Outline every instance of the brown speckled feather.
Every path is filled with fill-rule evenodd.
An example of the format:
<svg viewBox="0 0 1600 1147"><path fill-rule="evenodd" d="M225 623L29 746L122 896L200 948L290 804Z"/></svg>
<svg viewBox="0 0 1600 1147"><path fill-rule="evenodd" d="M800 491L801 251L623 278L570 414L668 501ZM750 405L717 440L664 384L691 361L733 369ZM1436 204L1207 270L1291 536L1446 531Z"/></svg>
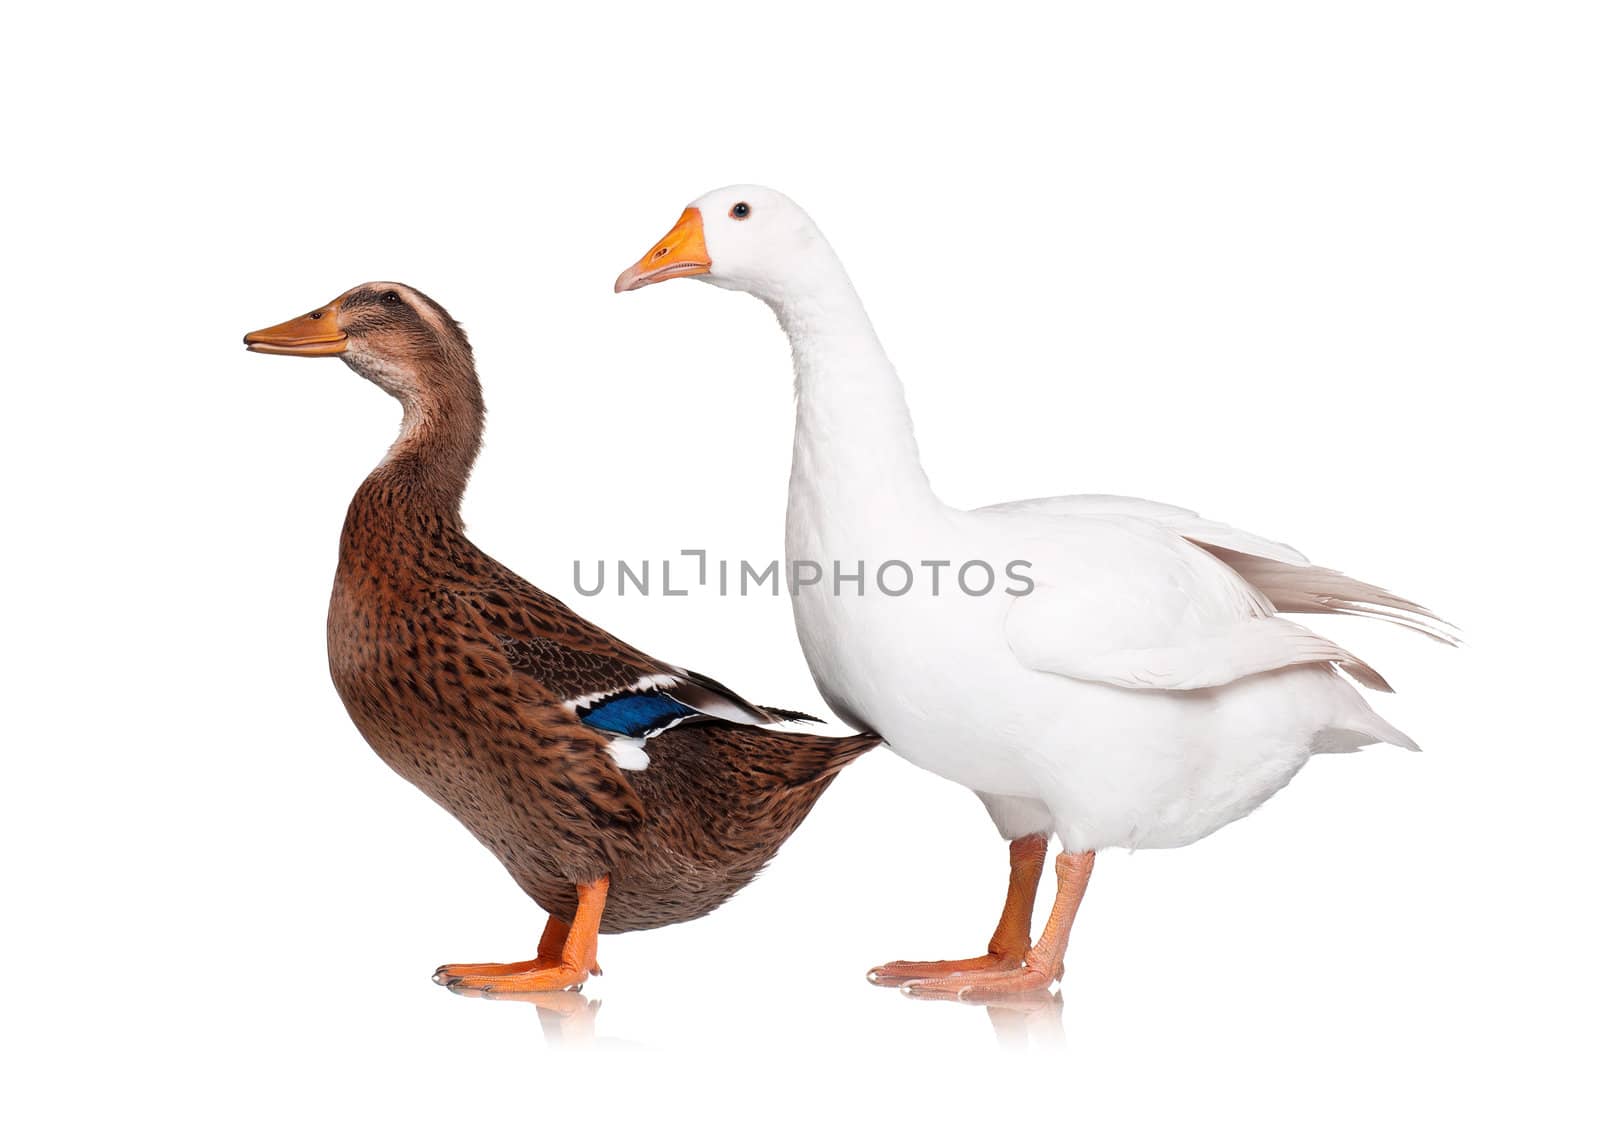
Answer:
<svg viewBox="0 0 1600 1147"><path fill-rule="evenodd" d="M363 331L362 352L345 354L346 362L401 399L407 414L401 438L353 497L344 527L327 625L332 678L355 724L381 758L455 816L501 860L522 889L554 916L571 918L576 884L611 878L601 929L612 933L690 920L715 908L750 880L798 825L841 767L879 742L873 735L827 738L700 716L649 737L647 769L624 772L611 756L612 735L583 723L574 700L632 688L643 678L682 679L693 697L709 697L732 711L769 715L708 679L690 675L627 646L482 553L464 535L457 508L479 442L483 413L469 347L459 327L427 296L395 284L406 312L381 304L382 292L341 305L348 329L375 307L383 323Z"/></svg>

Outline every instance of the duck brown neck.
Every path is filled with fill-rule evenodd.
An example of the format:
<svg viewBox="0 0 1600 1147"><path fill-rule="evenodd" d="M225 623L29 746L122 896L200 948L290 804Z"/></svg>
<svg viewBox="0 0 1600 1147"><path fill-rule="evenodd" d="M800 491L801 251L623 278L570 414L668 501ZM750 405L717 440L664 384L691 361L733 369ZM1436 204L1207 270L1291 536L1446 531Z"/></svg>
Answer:
<svg viewBox="0 0 1600 1147"><path fill-rule="evenodd" d="M400 434L381 463L363 485L363 490L383 491L388 504L458 523L460 502L481 443L485 411L475 370L469 359L464 362L418 361L400 369L384 364L351 363L352 367L401 401L404 413Z"/></svg>

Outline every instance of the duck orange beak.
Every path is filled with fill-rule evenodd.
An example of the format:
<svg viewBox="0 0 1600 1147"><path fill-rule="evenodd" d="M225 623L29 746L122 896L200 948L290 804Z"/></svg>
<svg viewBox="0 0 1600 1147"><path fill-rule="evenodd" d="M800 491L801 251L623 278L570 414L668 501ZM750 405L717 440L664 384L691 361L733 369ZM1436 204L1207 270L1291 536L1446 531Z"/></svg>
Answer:
<svg viewBox="0 0 1600 1147"><path fill-rule="evenodd" d="M337 322L338 299L324 307L281 324L248 333L243 339L248 350L261 353L307 357L333 356L341 354L348 348L348 338Z"/></svg>
<svg viewBox="0 0 1600 1147"><path fill-rule="evenodd" d="M707 274L711 267L711 260L706 248L701 211L689 206L670 231L642 258L620 274L614 286L615 292L620 293L674 278Z"/></svg>

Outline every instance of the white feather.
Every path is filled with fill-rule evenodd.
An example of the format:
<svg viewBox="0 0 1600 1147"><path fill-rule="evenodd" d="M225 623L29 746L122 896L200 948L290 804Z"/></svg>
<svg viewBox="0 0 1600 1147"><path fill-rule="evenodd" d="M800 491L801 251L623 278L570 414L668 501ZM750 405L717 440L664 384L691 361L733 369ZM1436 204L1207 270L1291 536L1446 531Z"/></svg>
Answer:
<svg viewBox="0 0 1600 1147"><path fill-rule="evenodd" d="M610 740L607 747L612 758L619 768L631 771L643 771L649 766L650 760L644 739L616 737Z"/></svg>
<svg viewBox="0 0 1600 1147"><path fill-rule="evenodd" d="M920 464L902 387L837 257L803 210L770 189L741 185L698 199L713 267L697 280L758 295L772 307L790 340L795 366L797 416L786 535L788 559L854 568L857 563L985 560L996 570L1022 559L1036 588L1025 597L934 595L925 577L908 594L832 594L826 584L797 591L792 601L802 647L822 695L844 720L877 731L906 760L978 790L1002 831L1054 829L1069 850L1189 844L1248 812L1288 782L1313 752L1345 752L1379 740L1415 749L1411 740L1377 716L1335 666L1380 689L1383 678L1341 647L1275 615L1278 609L1369 614L1432 631L1437 620L1415 604L1310 564L1297 550L1160 503L1098 495L1043 499L963 513L936 499ZM753 208L741 223L728 214L739 200ZM975 382L974 396L988 396L1000 382Z"/></svg>
<svg viewBox="0 0 1600 1147"><path fill-rule="evenodd" d="M601 701L628 693L642 693L669 690L682 680L678 677L666 674L654 674L641 677L631 685L582 695L565 701L565 707L572 711L591 707Z"/></svg>

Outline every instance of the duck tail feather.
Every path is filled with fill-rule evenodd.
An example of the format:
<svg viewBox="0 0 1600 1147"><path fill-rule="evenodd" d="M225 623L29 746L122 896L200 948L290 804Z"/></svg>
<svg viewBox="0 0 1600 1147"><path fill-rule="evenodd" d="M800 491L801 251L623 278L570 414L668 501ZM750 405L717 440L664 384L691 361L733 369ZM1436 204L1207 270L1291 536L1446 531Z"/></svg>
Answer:
<svg viewBox="0 0 1600 1147"><path fill-rule="evenodd" d="M763 711L770 715L774 722L782 722L812 724L823 724L821 719L803 712L770 706L762 706Z"/></svg>
<svg viewBox="0 0 1600 1147"><path fill-rule="evenodd" d="M844 737L832 738L834 745L830 763L831 770L837 771L882 743L882 739L874 733L861 733Z"/></svg>

